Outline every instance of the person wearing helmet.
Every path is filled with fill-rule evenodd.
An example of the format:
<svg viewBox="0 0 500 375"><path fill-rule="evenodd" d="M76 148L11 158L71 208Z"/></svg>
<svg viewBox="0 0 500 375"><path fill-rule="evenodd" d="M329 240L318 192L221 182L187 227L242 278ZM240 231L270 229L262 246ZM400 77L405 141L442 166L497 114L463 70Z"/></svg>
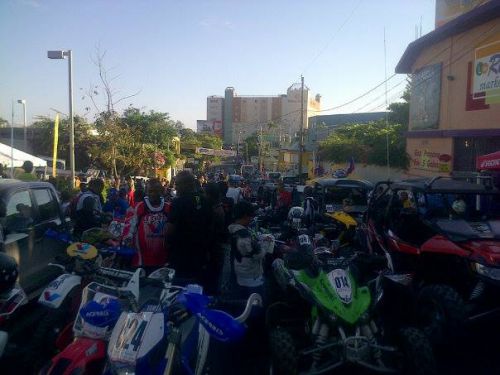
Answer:
<svg viewBox="0 0 500 375"><path fill-rule="evenodd" d="M459 195L455 199L452 204L452 211L450 216L456 218L464 218L466 214L467 208L466 201L465 203L464 197Z"/></svg>
<svg viewBox="0 0 500 375"><path fill-rule="evenodd" d="M305 199L303 204L304 212L305 225L308 227L314 224L315 217L319 212L319 204L315 199L313 195L313 188L310 186L306 186L304 189L304 193Z"/></svg>
<svg viewBox="0 0 500 375"><path fill-rule="evenodd" d="M231 268L236 280L235 285L236 292L240 298L247 298L250 294L255 292L264 295L264 272L263 263L266 253L257 235L248 228L249 225L255 215L255 208L250 202L242 201L234 206L233 212L235 221L228 228L230 234L231 244ZM262 241L270 240L273 238L263 236Z"/></svg>

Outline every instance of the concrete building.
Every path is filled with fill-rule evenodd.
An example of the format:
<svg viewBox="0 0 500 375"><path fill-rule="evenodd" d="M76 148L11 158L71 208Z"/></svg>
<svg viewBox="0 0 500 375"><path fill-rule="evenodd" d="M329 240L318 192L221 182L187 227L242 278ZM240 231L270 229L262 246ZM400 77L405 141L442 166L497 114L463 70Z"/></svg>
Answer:
<svg viewBox="0 0 500 375"><path fill-rule="evenodd" d="M226 88L224 97L214 96L207 97L207 122L213 125L214 133L222 136L226 145L234 145L259 131L262 126L265 131L271 122L276 125L273 131L276 132L276 136L281 139L290 139L300 130L301 122L301 87L298 83L288 87L286 94L271 96L246 96L238 95L233 87ZM304 93L304 126L307 130L308 123L307 119L320 109L320 95L312 96L309 89L305 86Z"/></svg>
<svg viewBox="0 0 500 375"><path fill-rule="evenodd" d="M407 151L411 158L409 174L415 176L447 175L453 172L474 171L476 167L476 157L500 150L500 1L482 2L478 1L475 8L465 13L456 15L433 31L411 43L405 51L396 68L396 73L412 74L409 128L407 135ZM439 4L443 5L444 1L438 0Z"/></svg>

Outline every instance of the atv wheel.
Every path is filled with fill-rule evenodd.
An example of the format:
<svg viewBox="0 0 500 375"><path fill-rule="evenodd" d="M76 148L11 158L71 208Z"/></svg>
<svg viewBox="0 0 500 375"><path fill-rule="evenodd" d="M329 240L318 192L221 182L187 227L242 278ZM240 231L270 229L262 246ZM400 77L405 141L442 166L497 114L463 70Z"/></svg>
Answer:
<svg viewBox="0 0 500 375"><path fill-rule="evenodd" d="M270 362L271 369L270 373L273 375L293 375L298 373L298 355L294 341L294 340L290 333L284 329L280 328L273 328L269 335L269 343L271 355Z"/></svg>
<svg viewBox="0 0 500 375"><path fill-rule="evenodd" d="M399 335L400 348L403 353L404 357L403 369L402 373L406 375L432 375L437 374L437 371L434 357L431 345L428 339L423 332L415 328L405 328L400 330Z"/></svg>
<svg viewBox="0 0 500 375"><path fill-rule="evenodd" d="M465 304L460 295L452 288L446 285L439 285L428 285L421 290L417 299L417 320L420 326L429 338L432 344L437 345L443 344L446 340L455 336L463 330L466 317Z"/></svg>

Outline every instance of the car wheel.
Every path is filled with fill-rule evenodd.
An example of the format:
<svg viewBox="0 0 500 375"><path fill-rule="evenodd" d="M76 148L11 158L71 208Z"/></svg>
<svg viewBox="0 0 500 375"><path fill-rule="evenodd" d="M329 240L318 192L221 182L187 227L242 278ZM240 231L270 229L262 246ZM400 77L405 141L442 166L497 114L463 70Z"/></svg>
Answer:
<svg viewBox="0 0 500 375"><path fill-rule="evenodd" d="M417 320L419 325L434 345L439 345L457 336L464 329L464 325L466 318L466 310L464 301L454 288L449 286L440 284L429 285L422 288L417 298Z"/></svg>

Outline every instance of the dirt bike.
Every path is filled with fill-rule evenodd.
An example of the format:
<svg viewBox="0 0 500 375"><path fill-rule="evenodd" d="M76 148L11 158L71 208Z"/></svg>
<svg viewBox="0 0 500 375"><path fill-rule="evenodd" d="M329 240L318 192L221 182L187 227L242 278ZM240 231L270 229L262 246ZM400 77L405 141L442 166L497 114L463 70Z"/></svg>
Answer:
<svg viewBox="0 0 500 375"><path fill-rule="evenodd" d="M142 270L138 268L134 273L116 269L115 281L118 277L126 281L126 285L122 287L115 284L110 279L105 283L92 282L85 287L82 294L82 300L76 318L72 327L75 337L74 341L52 359L50 363L39 373L43 375L51 375L92 374L101 373L105 364L107 344L113 328L119 317L122 310L127 311L133 307L139 305L143 294L149 294L145 291L150 285L162 287L164 282L169 282L173 274L173 270L162 268L151 273L147 279L141 278Z"/></svg>
<svg viewBox="0 0 500 375"><path fill-rule="evenodd" d="M356 270L355 257L366 256L356 253L349 257L338 258L324 249L319 253L315 253L307 236L302 234L298 240L300 245L298 250L285 255L284 259L276 259L273 264L273 274L279 285L286 291L287 299L273 303L268 309L266 319L268 324L271 356L271 368L273 374L319 374L328 373L346 365L360 366L376 372L387 373L434 374L436 370L431 346L425 335L415 328L392 326L379 317L378 307L384 296L383 285L386 279L395 282L404 282L404 277L383 273L361 285L361 275L367 275L367 270L360 272Z"/></svg>
<svg viewBox="0 0 500 375"><path fill-rule="evenodd" d="M249 317L253 307L262 303L261 297L253 293L247 301L244 311L237 319L222 311L209 308L210 299L200 293L202 288L196 285L189 285L185 288L176 286L167 288L158 304L147 306L139 311L123 312L113 331L108 348L109 362L104 374L122 374L126 373L143 374L195 374L222 373L216 369L209 351L212 340L225 343L238 341L245 333L244 321Z"/></svg>
<svg viewBox="0 0 500 375"><path fill-rule="evenodd" d="M74 242L67 234L49 231L45 234L69 244L66 251L66 257L61 257L58 263L49 263L50 266L59 267L64 273L51 282L40 295L38 303L44 311L33 333L30 341L25 349L25 358L31 359L25 363L36 368L40 368L47 358L51 358L56 351L61 351L70 344L73 339L72 324L80 305L83 288L93 281L106 280L110 278L121 279L120 270L102 265L113 266L118 256L131 257L135 250L124 247L103 247L99 249L89 243ZM112 260L106 263L102 258ZM124 271L125 276L131 273ZM95 238L96 233L91 232Z"/></svg>

